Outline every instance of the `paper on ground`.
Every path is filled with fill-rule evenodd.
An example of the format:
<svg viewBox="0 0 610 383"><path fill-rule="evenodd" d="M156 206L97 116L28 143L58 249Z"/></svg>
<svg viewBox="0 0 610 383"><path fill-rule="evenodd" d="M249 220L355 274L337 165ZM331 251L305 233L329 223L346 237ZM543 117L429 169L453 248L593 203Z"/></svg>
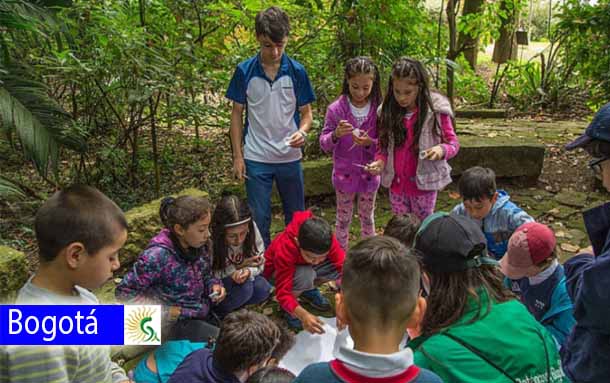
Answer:
<svg viewBox="0 0 610 383"><path fill-rule="evenodd" d="M334 359L333 353L338 331L336 327L336 318L324 318L320 318L324 323L324 329L325 333L320 335L316 334L311 334L306 331L301 331L296 337L296 341L294 346L280 362L280 367L287 369L297 375L307 366L314 363L322 362L326 362ZM346 347L353 348L353 340L348 335Z"/></svg>

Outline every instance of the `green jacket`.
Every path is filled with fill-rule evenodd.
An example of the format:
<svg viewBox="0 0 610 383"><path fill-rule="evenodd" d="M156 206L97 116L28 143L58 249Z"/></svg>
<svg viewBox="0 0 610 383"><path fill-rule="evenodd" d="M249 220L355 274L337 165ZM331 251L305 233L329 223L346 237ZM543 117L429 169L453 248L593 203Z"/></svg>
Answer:
<svg viewBox="0 0 610 383"><path fill-rule="evenodd" d="M548 382L570 382L564 376L561 366L560 359L554 339L535 319L519 301L513 300L499 304L490 300L486 290L479 289L481 304L470 298L463 316L447 329L428 337L419 337L410 342L408 346L414 350L415 364L420 367L430 369L441 377L445 383L498 383L517 382L521 383ZM481 317L473 323L467 324L476 314L481 309ZM491 302L490 310L486 313L486 307Z"/></svg>

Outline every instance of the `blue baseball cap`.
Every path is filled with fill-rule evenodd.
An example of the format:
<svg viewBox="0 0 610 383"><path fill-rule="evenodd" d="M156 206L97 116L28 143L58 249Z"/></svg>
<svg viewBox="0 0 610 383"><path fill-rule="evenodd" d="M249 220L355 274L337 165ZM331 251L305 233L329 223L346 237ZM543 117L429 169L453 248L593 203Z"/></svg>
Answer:
<svg viewBox="0 0 610 383"><path fill-rule="evenodd" d="M594 140L598 140L610 142L610 103L608 103L600 108L598 112L594 116L593 120L586 129L583 135L579 137L565 146L565 149L569 151L586 145Z"/></svg>

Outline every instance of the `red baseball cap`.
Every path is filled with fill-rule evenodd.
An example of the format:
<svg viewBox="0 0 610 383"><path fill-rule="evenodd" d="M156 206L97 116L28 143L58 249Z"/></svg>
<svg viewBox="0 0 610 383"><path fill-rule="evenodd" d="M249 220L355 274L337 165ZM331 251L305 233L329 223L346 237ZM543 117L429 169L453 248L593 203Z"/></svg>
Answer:
<svg viewBox="0 0 610 383"><path fill-rule="evenodd" d="M552 230L547 226L543 224L535 222L529 222L519 227L513 234L509 240L507 252L500 261L500 266L503 274L512 279L519 279L527 276L534 275L537 270L536 265L547 259L553 254L556 244L556 239Z"/></svg>

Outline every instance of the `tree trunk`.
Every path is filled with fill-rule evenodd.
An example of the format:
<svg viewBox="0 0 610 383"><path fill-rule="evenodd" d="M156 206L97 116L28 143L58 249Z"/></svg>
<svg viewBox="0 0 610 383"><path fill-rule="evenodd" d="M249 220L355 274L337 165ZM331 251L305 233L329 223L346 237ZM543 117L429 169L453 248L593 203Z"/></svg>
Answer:
<svg viewBox="0 0 610 383"><path fill-rule="evenodd" d="M501 6L500 4L501 9L507 13L507 17L502 19L502 23L500 29L500 36L496 41L494 45L494 50L492 60L496 63L501 64L506 62L511 59L516 59L517 55L517 45L514 32L518 21L518 16L514 9L510 11L507 6L506 1L502 1Z"/></svg>
<svg viewBox="0 0 610 383"><path fill-rule="evenodd" d="M448 0L446 10L447 18L449 29L449 49L447 55L447 59L454 61L459 53L457 49L457 30L456 21L457 11L459 7L459 0ZM447 96L453 108L454 75L454 70L451 65L447 65Z"/></svg>
<svg viewBox="0 0 610 383"><path fill-rule="evenodd" d="M458 39L458 46L464 46L463 54L472 69L475 70L477 62L478 50L479 36L471 36L460 31ZM484 3L484 0L465 0L462 12L462 16L478 14L482 11L482 7Z"/></svg>

